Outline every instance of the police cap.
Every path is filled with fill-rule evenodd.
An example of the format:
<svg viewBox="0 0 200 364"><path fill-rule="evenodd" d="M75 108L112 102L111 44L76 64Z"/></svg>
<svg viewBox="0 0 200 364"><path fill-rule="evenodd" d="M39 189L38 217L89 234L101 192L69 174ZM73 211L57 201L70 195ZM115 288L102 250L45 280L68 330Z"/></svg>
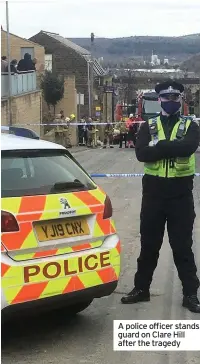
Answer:
<svg viewBox="0 0 200 364"><path fill-rule="evenodd" d="M159 96L168 95L168 94L173 95L180 95L184 90L184 86L181 84L177 82L170 80L172 81L167 81L156 85L155 90L158 95L159 93Z"/></svg>

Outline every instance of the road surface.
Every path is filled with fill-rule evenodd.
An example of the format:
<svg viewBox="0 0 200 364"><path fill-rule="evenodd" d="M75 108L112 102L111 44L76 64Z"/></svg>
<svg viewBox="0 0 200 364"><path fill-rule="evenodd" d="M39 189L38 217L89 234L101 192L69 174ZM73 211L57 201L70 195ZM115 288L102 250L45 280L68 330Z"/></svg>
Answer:
<svg viewBox="0 0 200 364"><path fill-rule="evenodd" d="M44 317L32 316L26 321L21 321L19 317L9 323L2 333L3 338L2 345L2 364L77 364L81 363L90 364L141 364L198 364L200 360L200 352L195 352L170 353L166 352L113 352L113 344L112 331L114 319L200 319L199 315L192 314L181 307L181 287L173 264L172 255L166 237L161 251L161 255L152 286L152 298L150 303L123 306L120 302L121 296L133 287L133 276L136 270L136 260L140 250L139 231L139 218L141 199L141 178L137 178L111 179L98 179L98 182L111 197L114 209L114 216L122 244L122 269L120 282L115 292L112 296L94 301L92 305L80 315L73 319L53 314ZM117 149L99 150L89 150L73 154L89 173L142 173L143 166L135 160L134 150ZM197 214L194 233L194 249L198 266L200 269L200 218L200 178L196 177L194 195ZM200 172L200 153L197 153L197 172Z"/></svg>

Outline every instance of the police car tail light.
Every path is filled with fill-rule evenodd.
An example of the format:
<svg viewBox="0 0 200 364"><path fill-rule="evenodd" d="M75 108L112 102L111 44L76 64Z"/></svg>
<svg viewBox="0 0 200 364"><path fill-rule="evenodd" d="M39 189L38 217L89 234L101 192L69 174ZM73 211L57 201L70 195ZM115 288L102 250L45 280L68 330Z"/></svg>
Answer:
<svg viewBox="0 0 200 364"><path fill-rule="evenodd" d="M1 231L2 233L6 232L10 232L19 231L19 226L15 217L10 213L5 211L1 211Z"/></svg>
<svg viewBox="0 0 200 364"><path fill-rule="evenodd" d="M104 210L103 219L107 219L112 217L113 210L112 207L111 201L108 195L107 194L105 201Z"/></svg>

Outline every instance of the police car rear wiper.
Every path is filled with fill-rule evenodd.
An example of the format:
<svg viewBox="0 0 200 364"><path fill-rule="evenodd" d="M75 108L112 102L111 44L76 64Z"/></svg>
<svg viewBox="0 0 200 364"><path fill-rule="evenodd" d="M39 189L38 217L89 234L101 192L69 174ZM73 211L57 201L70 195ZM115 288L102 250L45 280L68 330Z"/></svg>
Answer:
<svg viewBox="0 0 200 364"><path fill-rule="evenodd" d="M55 183L51 190L58 191L58 190L62 190L62 191L67 189L74 188L82 188L86 189L86 186L79 181L78 181L74 180L76 181L66 182L61 182Z"/></svg>

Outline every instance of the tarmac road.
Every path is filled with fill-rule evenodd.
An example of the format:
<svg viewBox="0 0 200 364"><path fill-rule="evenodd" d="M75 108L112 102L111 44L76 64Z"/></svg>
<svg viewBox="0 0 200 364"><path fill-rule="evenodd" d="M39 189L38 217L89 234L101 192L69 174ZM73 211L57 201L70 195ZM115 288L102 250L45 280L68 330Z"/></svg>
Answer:
<svg viewBox="0 0 200 364"><path fill-rule="evenodd" d="M165 352L113 352L113 319L132 319L136 320L145 319L200 319L200 315L190 313L181 307L181 287L173 264L172 255L166 238L163 245L158 266L156 270L151 292L152 296L151 302L133 305L123 306L120 302L121 296L132 288L133 282L133 276L136 270L136 260L140 250L139 231L139 218L141 199L141 178L99 179L97 181L111 197L114 209L114 216L122 244L122 269L120 281L115 293L109 297L95 300L89 308L72 320L55 313L45 316L31 315L28 320L14 319L6 325L2 333L2 364L76 364L80 363L93 364L150 364L200 364L200 352L183 352L179 353ZM77 151L74 155L89 173L142 173L143 166L135 160L134 150L119 150L117 146L116 149ZM197 215L195 223L194 238L194 248L200 276L200 228L200 177L196 177L194 195ZM200 172L200 153L197 153L197 172Z"/></svg>

